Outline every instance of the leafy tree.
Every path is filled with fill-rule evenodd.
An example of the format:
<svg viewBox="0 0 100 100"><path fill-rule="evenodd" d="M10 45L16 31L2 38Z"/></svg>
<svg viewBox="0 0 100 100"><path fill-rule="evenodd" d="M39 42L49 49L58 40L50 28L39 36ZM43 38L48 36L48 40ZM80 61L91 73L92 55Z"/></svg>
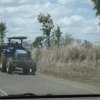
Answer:
<svg viewBox="0 0 100 100"><path fill-rule="evenodd" d="M33 46L36 47L41 47L42 45L43 37L41 36L37 36L39 37L36 37L33 43Z"/></svg>
<svg viewBox="0 0 100 100"><path fill-rule="evenodd" d="M75 42L79 45L81 45L82 41L81 39L75 39Z"/></svg>
<svg viewBox="0 0 100 100"><path fill-rule="evenodd" d="M58 25L56 29L55 29L53 33L53 37L55 40L54 39L55 43L55 45L56 43L58 47L59 47L61 39L61 37L62 33L59 26Z"/></svg>
<svg viewBox="0 0 100 100"><path fill-rule="evenodd" d="M1 46L4 41L4 39L6 31L6 27L5 23L2 23L1 21L0 26L0 38Z"/></svg>
<svg viewBox="0 0 100 100"><path fill-rule="evenodd" d="M82 43L82 47L83 46L86 48L90 48L94 45L89 41L87 40L83 40L85 41Z"/></svg>
<svg viewBox="0 0 100 100"><path fill-rule="evenodd" d="M99 16L100 16L100 0L91 0L94 4L94 8L96 11L96 15Z"/></svg>
<svg viewBox="0 0 100 100"><path fill-rule="evenodd" d="M71 45L74 40L74 39L68 32L66 35L65 33L64 44L67 45Z"/></svg>
<svg viewBox="0 0 100 100"><path fill-rule="evenodd" d="M91 0L94 4L94 8L96 11L96 16L99 16L99 20L100 18L100 0ZM99 24L100 26L100 21Z"/></svg>
<svg viewBox="0 0 100 100"><path fill-rule="evenodd" d="M43 33L46 37L48 45L49 48L50 46L50 38L51 30L53 29L54 25L53 24L53 20L51 18L50 14L45 15L41 13L38 15L38 20L42 25L42 29L40 29L44 32Z"/></svg>
<svg viewBox="0 0 100 100"><path fill-rule="evenodd" d="M56 44L56 43L55 39L56 41L54 32L52 32L51 38L50 42L51 40L51 46L55 46Z"/></svg>

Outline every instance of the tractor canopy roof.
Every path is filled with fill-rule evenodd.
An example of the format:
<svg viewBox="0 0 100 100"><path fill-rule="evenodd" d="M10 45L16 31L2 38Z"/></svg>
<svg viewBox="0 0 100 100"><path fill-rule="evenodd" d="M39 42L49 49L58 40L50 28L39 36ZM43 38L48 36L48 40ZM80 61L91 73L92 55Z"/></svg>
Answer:
<svg viewBox="0 0 100 100"><path fill-rule="evenodd" d="M27 39L27 37L23 36L18 36L14 37L8 37L8 40L13 39L21 39L19 40L23 39Z"/></svg>

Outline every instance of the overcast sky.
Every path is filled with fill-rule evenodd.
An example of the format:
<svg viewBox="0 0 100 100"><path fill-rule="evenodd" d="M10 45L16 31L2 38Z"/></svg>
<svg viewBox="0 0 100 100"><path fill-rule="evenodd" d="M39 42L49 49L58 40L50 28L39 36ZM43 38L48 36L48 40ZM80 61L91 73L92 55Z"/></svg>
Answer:
<svg viewBox="0 0 100 100"><path fill-rule="evenodd" d="M29 39L33 41L33 39L37 36L42 35L42 33L40 30L41 26L37 19L38 14L41 12L45 14L49 13L51 15L55 25L60 25L62 33L71 33L74 38L85 39L96 42L100 41L100 26L98 26L98 21L99 21L98 17L95 16L95 12L93 9L94 6L93 5L91 2L91 0L0 0L0 22L5 22L7 26L7 37L10 36L28 36Z"/></svg>

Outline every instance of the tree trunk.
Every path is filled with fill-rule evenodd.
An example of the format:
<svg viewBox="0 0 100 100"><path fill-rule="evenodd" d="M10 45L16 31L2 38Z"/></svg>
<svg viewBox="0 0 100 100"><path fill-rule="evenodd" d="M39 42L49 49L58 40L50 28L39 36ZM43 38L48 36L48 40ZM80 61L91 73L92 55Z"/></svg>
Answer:
<svg viewBox="0 0 100 100"><path fill-rule="evenodd" d="M4 42L3 37L1 37L1 46Z"/></svg>
<svg viewBox="0 0 100 100"><path fill-rule="evenodd" d="M52 46L51 45L50 40L50 36L51 35L47 36L48 47Z"/></svg>

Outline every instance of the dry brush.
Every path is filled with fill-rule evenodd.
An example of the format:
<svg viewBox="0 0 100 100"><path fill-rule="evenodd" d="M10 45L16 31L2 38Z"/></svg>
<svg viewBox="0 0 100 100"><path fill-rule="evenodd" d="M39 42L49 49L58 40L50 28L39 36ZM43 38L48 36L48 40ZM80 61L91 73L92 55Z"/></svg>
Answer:
<svg viewBox="0 0 100 100"><path fill-rule="evenodd" d="M37 63L38 71L39 71L46 74L51 74L59 77L68 78L76 80L87 81L92 81L94 83L98 83L100 82L99 78L100 80L100 46L94 46L91 48L86 48L82 46L75 46L63 47L64 46L57 48L55 47L47 49L48 48L37 49L39 50L35 49L33 51L33 58L34 56L36 60L37 58Z"/></svg>

